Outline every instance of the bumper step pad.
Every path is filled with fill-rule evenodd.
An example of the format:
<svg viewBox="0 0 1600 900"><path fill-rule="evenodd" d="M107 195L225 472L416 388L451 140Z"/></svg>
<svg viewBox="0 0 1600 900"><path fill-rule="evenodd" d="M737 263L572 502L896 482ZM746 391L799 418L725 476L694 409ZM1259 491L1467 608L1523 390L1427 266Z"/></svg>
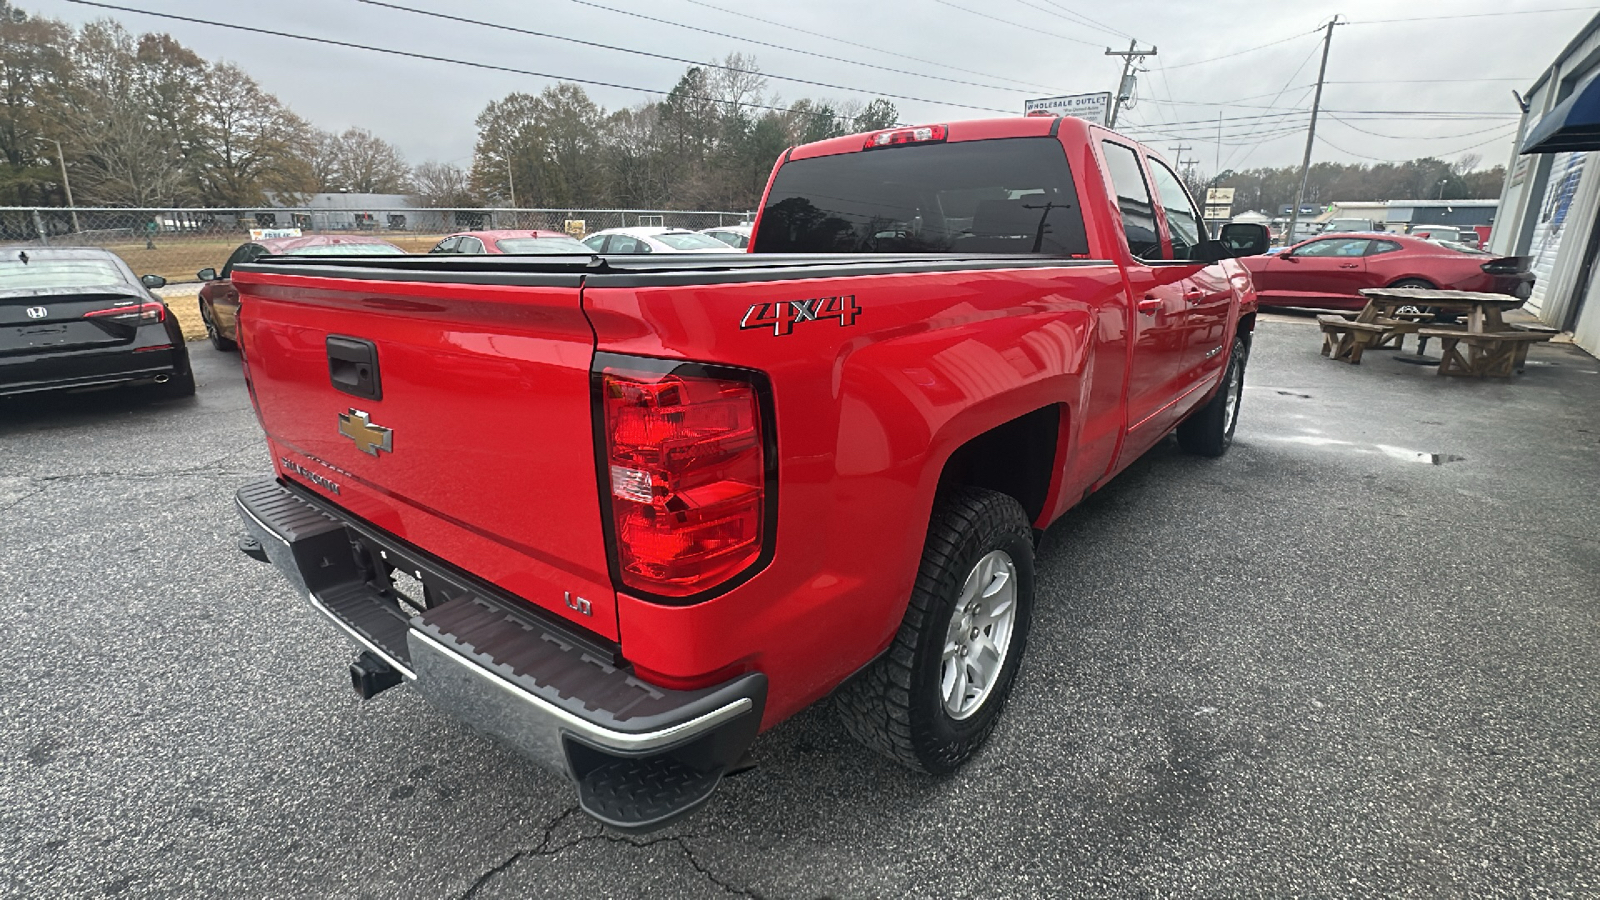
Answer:
<svg viewBox="0 0 1600 900"><path fill-rule="evenodd" d="M619 830L634 831L654 830L695 809L707 800L718 785L727 767L721 764L705 772L672 756L640 759L619 759L600 766L584 775L578 784L580 805L589 815Z"/></svg>
<svg viewBox="0 0 1600 900"><path fill-rule="evenodd" d="M410 616L394 601L381 595L364 582L350 582L316 593L312 601L345 629L353 633L360 642L374 648L392 665L398 665L408 677L412 677L410 652L407 640Z"/></svg>
<svg viewBox="0 0 1600 900"><path fill-rule="evenodd" d="M312 604L369 651L352 668L352 683L364 698L386 687L383 663L404 674L428 700L532 759L568 776L577 786L582 810L614 829L637 833L660 828L704 804L726 773L742 762L759 729L767 691L766 675L754 671L700 690L672 690L637 679L614 647L549 621L536 609L366 523L344 517L330 502L270 480L242 487L237 498L247 528L266 556ZM438 604L414 615L372 579L385 577L382 560L401 560L431 589L427 598Z"/></svg>

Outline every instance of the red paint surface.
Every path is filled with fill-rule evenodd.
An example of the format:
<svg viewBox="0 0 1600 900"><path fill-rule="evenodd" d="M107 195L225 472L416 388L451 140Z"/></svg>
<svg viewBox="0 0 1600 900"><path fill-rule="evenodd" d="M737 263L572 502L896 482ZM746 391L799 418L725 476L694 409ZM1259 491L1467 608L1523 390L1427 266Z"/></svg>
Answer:
<svg viewBox="0 0 1600 900"><path fill-rule="evenodd" d="M1048 498L1036 525L1043 528L1154 443L1216 386L1240 314L1255 309L1248 274L1240 264L1140 263L1129 255L1097 152L1099 130L1068 118L1058 132L1074 174L1092 257L1103 262L1046 268L899 274L663 287L533 288L387 282L242 273L237 280L247 295L242 330L252 384L274 450L347 485L336 501L363 518L573 622L615 639L643 675L677 687L762 670L771 684L763 724L771 726L820 698L886 647L902 617L918 565L936 485L949 455L977 435L1041 407L1057 405L1062 429ZM595 350L758 369L772 381L778 454L775 555L757 574L720 596L687 606L663 606L613 589L606 569L590 396L590 367ZM331 333L371 339L379 346L384 400L363 401L330 388L323 341ZM737 326L752 304L852 294L861 312L847 328L835 320L810 321L786 334ZM368 458L337 433L337 414L354 407L394 430L394 453ZM949 124L950 141L1048 135L1053 119L1019 118ZM832 152L870 152L857 135L795 149L796 159ZM561 600L569 589L594 603L594 619L578 617ZM1135 307L1148 294L1158 301L1144 313Z"/></svg>

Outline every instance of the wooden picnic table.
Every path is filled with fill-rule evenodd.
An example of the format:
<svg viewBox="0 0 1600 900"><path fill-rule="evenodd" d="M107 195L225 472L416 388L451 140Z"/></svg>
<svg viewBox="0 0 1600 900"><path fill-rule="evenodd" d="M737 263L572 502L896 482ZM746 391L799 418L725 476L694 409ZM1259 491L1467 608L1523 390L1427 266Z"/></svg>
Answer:
<svg viewBox="0 0 1600 900"><path fill-rule="evenodd" d="M1523 306L1524 300L1503 294L1408 288L1377 288L1360 290L1368 304L1353 320L1338 316L1318 316L1324 335L1323 354L1359 365L1363 349L1393 340L1399 345L1407 333L1417 333L1420 343L1431 337L1439 339L1442 349L1439 375L1508 376L1524 368L1529 345L1555 336L1555 329L1505 324L1503 312ZM1458 324L1434 323L1417 311L1428 310L1464 315L1465 322Z"/></svg>

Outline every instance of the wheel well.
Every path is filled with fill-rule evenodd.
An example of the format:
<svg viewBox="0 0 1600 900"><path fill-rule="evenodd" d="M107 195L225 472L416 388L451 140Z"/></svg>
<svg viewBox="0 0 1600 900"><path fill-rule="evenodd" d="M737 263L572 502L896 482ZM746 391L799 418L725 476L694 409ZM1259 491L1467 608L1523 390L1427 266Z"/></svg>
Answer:
<svg viewBox="0 0 1600 900"><path fill-rule="evenodd" d="M1407 281L1421 282L1427 285L1429 289L1437 289L1437 285L1429 279L1415 276L1408 276L1393 280L1388 286L1389 288Z"/></svg>
<svg viewBox="0 0 1600 900"><path fill-rule="evenodd" d="M1238 321L1236 327L1236 336L1244 341L1247 347L1251 345L1253 333L1256 323L1257 314L1253 312L1241 316Z"/></svg>
<svg viewBox="0 0 1600 900"><path fill-rule="evenodd" d="M1002 424L969 440L955 451L946 463L940 479L940 488L963 485L987 489L1010 495L1020 503L1031 521L1037 520L1043 509L1053 472L1062 412L1060 404L1052 404Z"/></svg>

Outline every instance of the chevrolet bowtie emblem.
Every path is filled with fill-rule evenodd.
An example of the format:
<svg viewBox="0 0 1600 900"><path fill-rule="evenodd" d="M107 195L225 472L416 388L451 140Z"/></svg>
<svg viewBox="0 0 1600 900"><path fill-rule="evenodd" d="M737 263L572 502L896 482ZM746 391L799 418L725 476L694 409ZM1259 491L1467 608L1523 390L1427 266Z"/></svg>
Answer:
<svg viewBox="0 0 1600 900"><path fill-rule="evenodd" d="M353 440L359 449L363 452L376 457L379 450L392 452L392 429L372 424L368 413L351 408L348 413L339 413L339 433Z"/></svg>

